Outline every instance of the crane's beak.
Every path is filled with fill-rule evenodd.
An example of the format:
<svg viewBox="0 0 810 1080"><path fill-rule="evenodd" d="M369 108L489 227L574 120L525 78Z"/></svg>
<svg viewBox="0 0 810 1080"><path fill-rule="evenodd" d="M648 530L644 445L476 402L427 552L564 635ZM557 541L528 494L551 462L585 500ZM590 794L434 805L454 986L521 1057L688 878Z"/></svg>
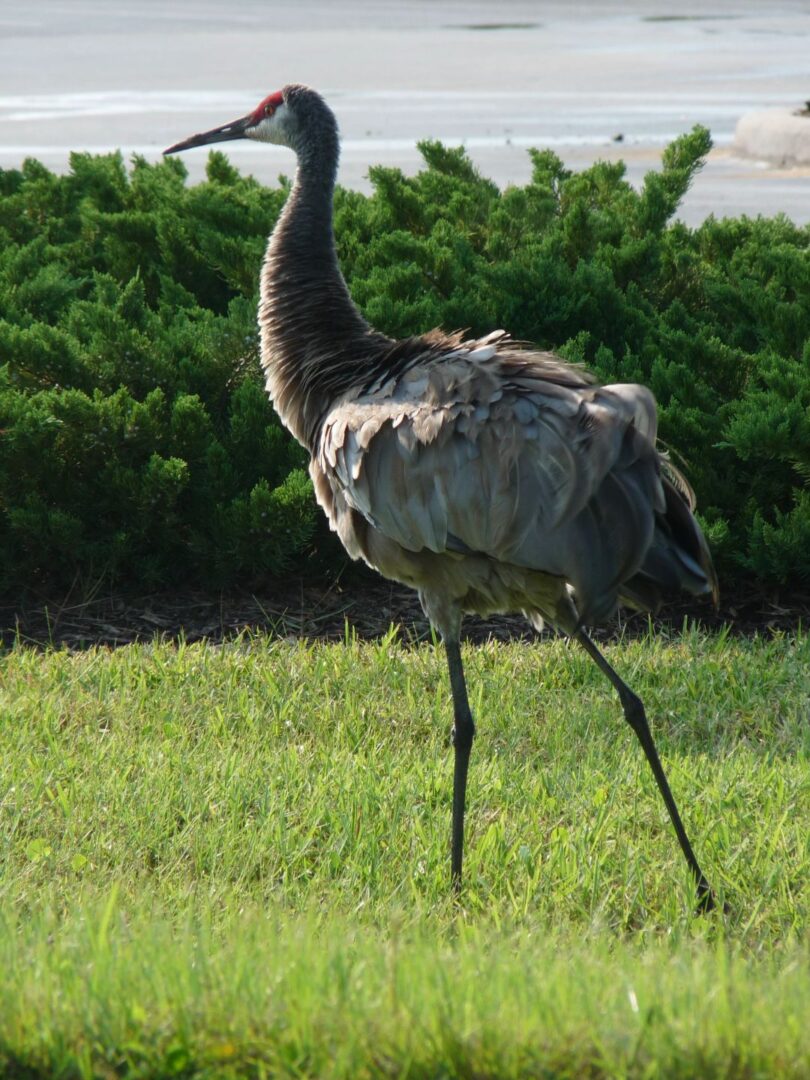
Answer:
<svg viewBox="0 0 810 1080"><path fill-rule="evenodd" d="M214 143L246 138L246 131L256 123L251 113L247 116L216 128L204 133L198 133L170 147L163 151L164 155L172 154L189 149Z"/></svg>

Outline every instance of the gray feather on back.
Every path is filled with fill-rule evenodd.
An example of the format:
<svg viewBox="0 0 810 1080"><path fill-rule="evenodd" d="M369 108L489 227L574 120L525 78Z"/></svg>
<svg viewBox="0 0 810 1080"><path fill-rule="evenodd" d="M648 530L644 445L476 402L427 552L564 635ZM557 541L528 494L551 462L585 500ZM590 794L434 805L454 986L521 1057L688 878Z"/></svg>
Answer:
<svg viewBox="0 0 810 1080"><path fill-rule="evenodd" d="M573 584L580 609L600 616L614 605L622 582L640 571L653 537L656 514L664 514L667 504L661 477L661 457L655 450L656 418L654 399L647 389L637 385L595 386L583 374L550 355L517 350L502 338L493 343L452 339L444 353L417 358L399 377L371 387L367 393L349 392L333 405L323 423L317 451L324 470L331 470L333 490L374 528L409 552L470 553L563 579Z"/></svg>

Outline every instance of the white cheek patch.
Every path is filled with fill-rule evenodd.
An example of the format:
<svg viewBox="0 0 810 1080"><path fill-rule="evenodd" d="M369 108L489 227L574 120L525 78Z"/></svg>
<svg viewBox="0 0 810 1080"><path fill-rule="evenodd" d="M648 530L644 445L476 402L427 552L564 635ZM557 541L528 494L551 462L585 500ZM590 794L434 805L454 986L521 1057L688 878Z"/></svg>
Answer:
<svg viewBox="0 0 810 1080"><path fill-rule="evenodd" d="M260 123L246 132L250 138L260 141L287 145L286 122L288 110L286 104L281 104L271 117L264 117Z"/></svg>

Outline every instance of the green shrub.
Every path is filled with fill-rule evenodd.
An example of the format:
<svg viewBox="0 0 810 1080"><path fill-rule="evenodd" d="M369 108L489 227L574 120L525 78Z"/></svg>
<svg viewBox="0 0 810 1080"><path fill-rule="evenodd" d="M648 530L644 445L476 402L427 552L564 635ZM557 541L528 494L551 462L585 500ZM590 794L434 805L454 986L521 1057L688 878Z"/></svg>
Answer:
<svg viewBox="0 0 810 1080"><path fill-rule="evenodd" d="M0 171L0 590L65 586L75 580L158 586L182 581L217 585L306 568L318 523L302 452L279 425L262 389L255 318L258 272L265 241L287 195L288 182L271 189L239 174L221 153L210 154L207 182L188 188L183 164L174 157L154 166L136 158L129 173L120 156L72 155L70 174L57 177L30 159L21 170ZM354 297L374 326L397 337L440 325L483 333L501 325L519 338L591 365L603 380L646 382L659 400L662 438L689 473L724 578L753 577L767 584L810 581L810 231L785 219L709 219L696 230L671 220L710 144L707 131L697 128L667 148L661 171L649 174L639 192L625 182L623 165L602 163L573 174L549 151L532 151L532 180L503 192L478 174L463 151L425 142L426 169L411 178L394 169L372 168L373 195L337 190L335 219L339 254Z"/></svg>
<svg viewBox="0 0 810 1080"><path fill-rule="evenodd" d="M427 143L421 148L431 168L410 179L395 170L371 170L376 194L366 204L356 198L339 219L346 233L363 235L364 244L346 244L342 253L354 294L373 323L393 334L410 334L438 323L482 333L500 325L516 336L590 365L604 381L642 381L653 389L659 403L661 439L690 476L724 581L753 577L763 584L810 583L810 250L810 230L785 219L709 219L696 230L670 220L711 145L707 131L697 127L665 150L661 171L649 174L638 193L625 181L623 164L598 163L580 174L571 173L551 151L534 151L531 183L502 192L476 174L462 152Z"/></svg>
<svg viewBox="0 0 810 1080"><path fill-rule="evenodd" d="M152 586L190 580L214 585L298 566L314 533L315 510L304 472L306 457L280 426L260 386L255 315L256 274L266 238L285 196L238 175L220 155L211 159L207 184L185 188L183 167L172 161L155 168L138 159L129 176L120 156L73 155L71 175L58 178L29 160L21 171L0 173L0 516L1 587L8 590L36 582L65 586L78 574L89 583L106 574L112 581Z"/></svg>

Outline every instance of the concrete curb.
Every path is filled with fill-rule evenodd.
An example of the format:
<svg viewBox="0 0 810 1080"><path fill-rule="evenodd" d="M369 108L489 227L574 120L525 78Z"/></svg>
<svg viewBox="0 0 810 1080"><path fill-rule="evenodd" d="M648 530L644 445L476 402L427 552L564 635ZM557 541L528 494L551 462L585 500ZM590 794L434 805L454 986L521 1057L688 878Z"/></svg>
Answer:
<svg viewBox="0 0 810 1080"><path fill-rule="evenodd" d="M737 154L785 166L810 164L810 105L804 108L764 110L746 114L737 123L732 150Z"/></svg>

